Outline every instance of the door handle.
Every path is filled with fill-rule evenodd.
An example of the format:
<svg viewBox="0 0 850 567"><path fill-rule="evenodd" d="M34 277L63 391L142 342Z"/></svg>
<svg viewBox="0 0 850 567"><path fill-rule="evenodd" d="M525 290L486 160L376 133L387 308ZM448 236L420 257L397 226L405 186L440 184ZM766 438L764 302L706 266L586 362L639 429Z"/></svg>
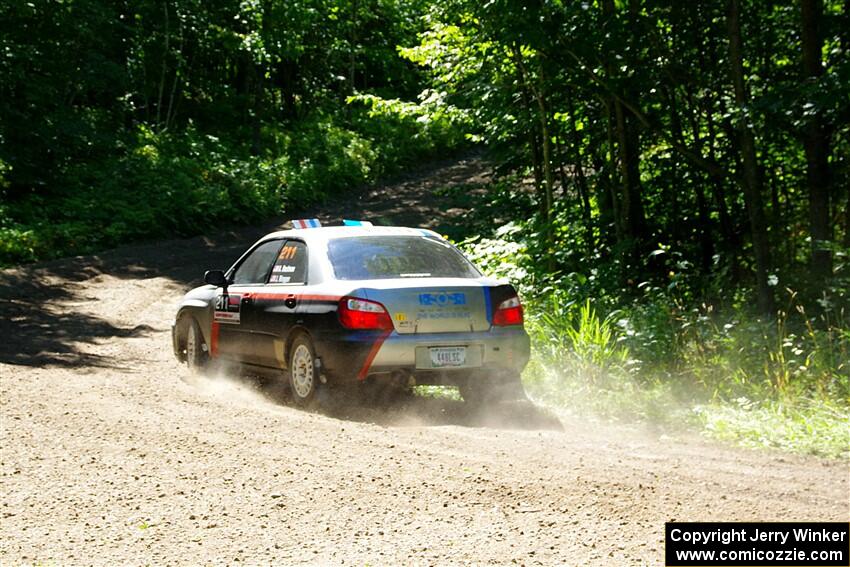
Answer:
<svg viewBox="0 0 850 567"><path fill-rule="evenodd" d="M253 298L252 294L248 293L244 294L243 294L241 298L241 302L244 304L251 304L253 300Z"/></svg>
<svg viewBox="0 0 850 567"><path fill-rule="evenodd" d="M294 294L290 294L288 295L287 295L284 301L284 305L290 309L294 309L295 308L297 304L297 300L295 295Z"/></svg>

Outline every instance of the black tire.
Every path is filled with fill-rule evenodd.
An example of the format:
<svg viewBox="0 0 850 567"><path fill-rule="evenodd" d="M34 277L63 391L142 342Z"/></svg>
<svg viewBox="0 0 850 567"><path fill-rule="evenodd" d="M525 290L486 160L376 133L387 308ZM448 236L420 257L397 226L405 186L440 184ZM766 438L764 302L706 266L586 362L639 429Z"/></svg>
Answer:
<svg viewBox="0 0 850 567"><path fill-rule="evenodd" d="M194 317L189 316L186 327L185 351L186 355L186 364L192 374L201 374L205 372L209 365L209 350L206 344L198 322Z"/></svg>
<svg viewBox="0 0 850 567"><path fill-rule="evenodd" d="M464 401L471 405L481 405L491 403L522 401L528 400L518 373L510 373L508 374L497 374L490 376L472 376L458 385L459 392Z"/></svg>
<svg viewBox="0 0 850 567"><path fill-rule="evenodd" d="M314 404L320 384L319 373L315 363L316 359L314 348L308 336L302 333L297 336L291 343L288 354L287 379L290 394L295 404L301 407L308 407Z"/></svg>

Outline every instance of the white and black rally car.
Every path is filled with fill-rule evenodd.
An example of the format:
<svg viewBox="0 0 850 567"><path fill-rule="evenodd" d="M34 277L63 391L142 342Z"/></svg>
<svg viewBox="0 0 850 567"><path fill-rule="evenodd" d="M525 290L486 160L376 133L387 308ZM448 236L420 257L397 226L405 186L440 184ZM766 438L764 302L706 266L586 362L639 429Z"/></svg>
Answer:
<svg viewBox="0 0 850 567"><path fill-rule="evenodd" d="M258 373L275 375L286 381L297 404L308 404L320 388L340 384L389 380L400 384L437 384L457 386L466 401L523 397L520 374L529 360L530 342L523 326L523 308L513 286L486 277L450 243L431 230L397 227L377 227L358 221L345 221L348 226L321 227L316 220L292 221L297 228L268 234L248 249L227 271L212 270L205 273L205 285L190 291L181 301L173 327L173 346L176 357L197 371L214 360L245 367Z"/></svg>

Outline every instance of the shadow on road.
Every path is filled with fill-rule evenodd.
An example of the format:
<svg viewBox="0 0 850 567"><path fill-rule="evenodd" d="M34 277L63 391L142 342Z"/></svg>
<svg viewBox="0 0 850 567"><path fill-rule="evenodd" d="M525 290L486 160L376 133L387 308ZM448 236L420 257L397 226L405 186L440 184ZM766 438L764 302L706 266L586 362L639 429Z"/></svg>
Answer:
<svg viewBox="0 0 850 567"><path fill-rule="evenodd" d="M449 425L501 429L540 430L563 430L563 426L558 419L548 414L529 401L502 402L478 406L455 400L415 396L410 396L404 399L380 406L349 404L333 406L323 410L324 414L334 418L392 427L417 426L444 426Z"/></svg>
<svg viewBox="0 0 850 567"><path fill-rule="evenodd" d="M331 418L348 421L373 424L387 427L442 426L457 426L521 430L552 430L563 431L563 426L557 418L527 400L471 404L453 399L421 396L410 393L390 392L378 390L360 391L353 389L323 389L311 410ZM295 408L291 400L276 382L251 376L241 376L234 379L239 383L253 389L274 403Z"/></svg>
<svg viewBox="0 0 850 567"><path fill-rule="evenodd" d="M85 280L95 275L96 269L89 266L76 269L67 265L62 269L51 272L50 278L34 277L28 270L0 271L0 340L0 363L39 367L53 366L66 367L108 367L123 368L122 361L83 351L81 345L94 343L102 339L136 337L143 336L154 329L146 325L138 325L126 328L119 327L106 320L80 311L70 310L62 306L62 302L77 302L81 299L72 289L71 283L59 285L48 283L60 279L66 282Z"/></svg>
<svg viewBox="0 0 850 567"><path fill-rule="evenodd" d="M113 338L131 338L143 336L154 330L145 324L122 329L103 319L79 313L72 314L56 313L39 306L22 302L3 302L3 316L0 320L0 336L5 337L0 344L0 363L38 367L56 366L61 367L97 367L128 368L127 363L114 358L86 352L78 346L82 343L94 343L102 339Z"/></svg>
<svg viewBox="0 0 850 567"><path fill-rule="evenodd" d="M202 237L120 248L95 256L64 259L0 271L0 363L37 367L124 367L125 361L86 352L85 347L103 340L142 337L156 330L146 325L120 326L97 314L97 299L91 291L100 275L126 280L167 279L186 289L200 285L205 269L228 267L249 244L268 231L267 227L254 227L240 231L221 234L216 241ZM160 328L167 328L168 321L164 321Z"/></svg>

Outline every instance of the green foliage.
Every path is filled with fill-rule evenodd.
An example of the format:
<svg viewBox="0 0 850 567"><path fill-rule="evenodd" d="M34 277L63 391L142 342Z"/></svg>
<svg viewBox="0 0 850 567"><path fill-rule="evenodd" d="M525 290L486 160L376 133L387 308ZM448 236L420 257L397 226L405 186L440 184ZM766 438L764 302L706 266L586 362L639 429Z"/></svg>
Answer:
<svg viewBox="0 0 850 567"><path fill-rule="evenodd" d="M666 423L690 423L701 428L707 435L748 445L772 447L835 456L847 455L847 419L850 414L850 324L842 307L818 305L817 316L809 315L798 294L788 291L786 306L773 321L759 318L751 306L732 296L724 303L694 305L693 287L699 283L670 248L652 255L683 271L667 271L667 285L635 283L632 290L618 288L610 271L593 267L588 275L573 273L552 276L530 252L537 237L510 223L496 232L495 238L470 237L459 245L488 275L510 279L520 290L526 309L526 325L533 341L533 357L524 377L528 391L539 400L570 411L585 412L611 419L635 419Z"/></svg>
<svg viewBox="0 0 850 567"><path fill-rule="evenodd" d="M579 305L556 290L535 304L535 310L530 318L528 327L539 353L548 361L560 361L573 357L583 365L594 370L587 376L591 383L595 381L597 372L606 372L612 369L624 370L629 360L629 350L617 341L617 332L614 321L617 312L601 320L589 298Z"/></svg>
<svg viewBox="0 0 850 567"><path fill-rule="evenodd" d="M371 139L382 140L380 162L386 170L391 171L412 163L418 158L437 155L442 149L460 146L463 142L462 127L468 122L463 114L444 104L439 94L432 91L425 91L420 96L420 101L416 103L403 101L398 99L385 99L373 94L361 94L349 97L346 102L359 110L365 110L356 115L356 127Z"/></svg>
<svg viewBox="0 0 850 567"><path fill-rule="evenodd" d="M530 293L533 287L533 275L524 267L531 263L531 257L524 242L510 237L517 234L520 229L518 225L511 223L500 228L492 238L484 238L476 236L459 243L459 247L463 249L468 258L486 273L494 277L501 278L515 283L523 294Z"/></svg>
<svg viewBox="0 0 850 567"><path fill-rule="evenodd" d="M16 217L30 230L4 233L2 262L14 262L86 252L127 241L156 236L193 234L207 227L222 223L257 220L279 211L282 205L282 184L279 174L256 159L235 157L232 149L213 136L202 136L191 129L180 135L157 134L142 126L137 135L132 153L116 156L100 163L96 169L84 164L68 166L59 197L48 200L35 196L14 203Z"/></svg>
<svg viewBox="0 0 850 567"><path fill-rule="evenodd" d="M303 119L291 133L277 134L278 158L271 154L252 156L245 148L224 141L221 137L201 133L191 125L180 133L157 133L143 125L127 144L129 152L100 161L95 169L88 163L68 166L57 197L47 199L37 196L17 200L11 207L0 209L0 265L86 252L128 241L162 236L197 234L210 227L255 222L289 209L308 206L393 172L416 158L460 142L426 120L399 118L389 111L371 121L367 133L343 127L328 118Z"/></svg>
<svg viewBox="0 0 850 567"><path fill-rule="evenodd" d="M426 94L418 104L401 102L423 91L422 74L397 54L397 45L415 42L424 8L419 2L322 0L302 2L261 2L176 0L116 5L102 0L76 0L72 2L4 3L0 12L0 266L86 252L136 239L195 234L224 223L246 223L319 202L463 142L457 116L446 111L437 94Z"/></svg>

